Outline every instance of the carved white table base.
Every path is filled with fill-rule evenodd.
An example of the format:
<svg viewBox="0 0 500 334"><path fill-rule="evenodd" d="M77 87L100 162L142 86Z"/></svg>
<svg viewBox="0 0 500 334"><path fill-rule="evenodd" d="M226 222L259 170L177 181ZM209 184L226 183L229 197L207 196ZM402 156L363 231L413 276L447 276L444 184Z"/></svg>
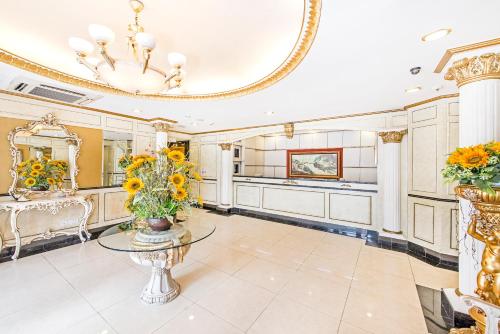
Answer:
<svg viewBox="0 0 500 334"><path fill-rule="evenodd" d="M44 233L27 238L25 244L28 244L36 240L45 239L49 239L61 235L78 235L82 243L89 239L91 235L87 229L87 223L93 209L93 204L92 199L88 196L74 195L65 197L53 198L49 198L27 201L16 201L0 202L0 210L10 211L10 220L11 230L15 237L15 252L11 259L15 260L18 258L21 246L21 238L17 224L17 218L21 212L35 209L41 211L47 211L55 216L61 209L75 205L82 205L84 208L84 214L79 220L79 224L78 231L74 232L58 231L53 232L49 229ZM5 246L0 234L0 251Z"/></svg>
<svg viewBox="0 0 500 334"><path fill-rule="evenodd" d="M190 249L190 245L186 245L181 247L164 250L148 252L134 252L130 253L131 259L138 264L152 267L152 271L150 279L148 283L144 288L141 295L141 300L148 304L165 304L175 299L180 294L181 288L179 284L173 279L170 270L177 264L182 262L184 257Z"/></svg>

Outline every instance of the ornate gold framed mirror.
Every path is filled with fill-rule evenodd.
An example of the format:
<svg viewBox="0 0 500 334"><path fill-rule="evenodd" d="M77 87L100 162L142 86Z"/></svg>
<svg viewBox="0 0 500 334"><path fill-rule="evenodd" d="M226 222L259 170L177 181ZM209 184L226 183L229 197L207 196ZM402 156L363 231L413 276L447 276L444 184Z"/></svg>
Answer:
<svg viewBox="0 0 500 334"><path fill-rule="evenodd" d="M78 189L76 178L78 171L77 161L82 141L76 134L71 132L63 125L59 123L53 114L48 114L39 121L30 122L22 127L17 127L9 133L8 138L12 160L12 165L9 171L13 179L12 183L9 189L9 194L17 200L28 200L36 197L49 196L55 194L74 194Z"/></svg>

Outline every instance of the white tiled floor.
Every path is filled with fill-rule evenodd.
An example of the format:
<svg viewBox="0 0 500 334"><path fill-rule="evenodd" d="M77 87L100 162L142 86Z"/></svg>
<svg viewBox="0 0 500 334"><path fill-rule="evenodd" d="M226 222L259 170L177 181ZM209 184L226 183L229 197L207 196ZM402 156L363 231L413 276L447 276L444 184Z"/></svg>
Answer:
<svg viewBox="0 0 500 334"><path fill-rule="evenodd" d="M422 285L433 288L457 287L458 273L432 267L404 254L366 246L361 240L240 216L220 216L195 209L192 219L201 219L217 224L216 233L205 240L193 245L184 263L174 268L173 275L183 288L181 295L171 303L160 306L145 305L140 302L139 295L149 276L148 268L136 266L126 255L102 248L94 241L24 258L17 261L0 264L0 283L3 287L0 298L0 333L90 333L100 334L123 333L203 333L207 334L244 333L261 334L326 333L330 334L427 333L415 285Z"/></svg>

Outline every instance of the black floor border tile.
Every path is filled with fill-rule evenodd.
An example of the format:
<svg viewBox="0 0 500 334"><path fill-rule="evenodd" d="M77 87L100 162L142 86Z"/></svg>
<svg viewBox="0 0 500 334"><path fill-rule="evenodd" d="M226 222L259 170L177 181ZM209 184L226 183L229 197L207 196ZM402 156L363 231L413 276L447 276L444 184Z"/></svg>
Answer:
<svg viewBox="0 0 500 334"><path fill-rule="evenodd" d="M439 253L406 240L384 236L380 236L377 231L328 223L324 223L300 218L290 217L238 208L232 208L229 212L236 214L295 226L319 230L330 233L353 237L365 240L365 244L369 246L405 253L429 264L433 266L458 272L458 257Z"/></svg>

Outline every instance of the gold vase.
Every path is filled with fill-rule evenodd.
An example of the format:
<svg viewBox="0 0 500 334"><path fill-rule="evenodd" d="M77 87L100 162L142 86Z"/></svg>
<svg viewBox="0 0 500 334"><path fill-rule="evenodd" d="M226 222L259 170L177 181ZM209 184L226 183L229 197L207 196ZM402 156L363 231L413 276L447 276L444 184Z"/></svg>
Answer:
<svg viewBox="0 0 500 334"><path fill-rule="evenodd" d="M472 185L460 185L455 188L455 193L460 197L469 200L472 204L476 212L472 214L470 223L468 227L467 233L477 240L486 244L482 255L481 265L481 269L477 275L477 288L475 292L481 299L500 307L500 188L494 188L494 194L487 193ZM480 333L484 333L485 323L485 314L479 309L474 307L469 310L469 313L476 322L476 330Z"/></svg>

